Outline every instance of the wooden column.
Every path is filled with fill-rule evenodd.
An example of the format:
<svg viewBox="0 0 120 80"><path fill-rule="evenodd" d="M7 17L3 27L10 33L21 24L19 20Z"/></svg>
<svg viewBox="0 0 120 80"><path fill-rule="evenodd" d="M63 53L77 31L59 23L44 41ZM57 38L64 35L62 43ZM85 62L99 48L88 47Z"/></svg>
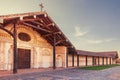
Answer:
<svg viewBox="0 0 120 80"><path fill-rule="evenodd" d="M109 58L109 64L111 64L111 58Z"/></svg>
<svg viewBox="0 0 120 80"><path fill-rule="evenodd" d="M110 56L110 64L112 64L112 61Z"/></svg>
<svg viewBox="0 0 120 80"><path fill-rule="evenodd" d="M13 36L14 42L13 40L14 50L14 59L13 62L14 60L13 67L13 72L14 74L17 73L17 68L18 62L18 58L17 45L17 33L16 26L16 22L14 22L14 27L13 25L14 31L13 29L13 34L14 38Z"/></svg>
<svg viewBox="0 0 120 80"><path fill-rule="evenodd" d="M94 56L92 56L92 64L94 67Z"/></svg>
<svg viewBox="0 0 120 80"><path fill-rule="evenodd" d="M74 67L74 53L72 53L72 67Z"/></svg>
<svg viewBox="0 0 120 80"><path fill-rule="evenodd" d="M66 56L66 68L68 68L68 49L67 47Z"/></svg>
<svg viewBox="0 0 120 80"><path fill-rule="evenodd" d="M106 65L108 65L108 58L106 56Z"/></svg>
<svg viewBox="0 0 120 80"><path fill-rule="evenodd" d="M87 57L89 56L86 56L86 66L88 66L88 60Z"/></svg>
<svg viewBox="0 0 120 80"><path fill-rule="evenodd" d="M100 59L98 55L98 66L100 65L100 60L99 59Z"/></svg>
<svg viewBox="0 0 120 80"><path fill-rule="evenodd" d="M79 53L77 56L77 67L79 67Z"/></svg>
<svg viewBox="0 0 120 80"><path fill-rule="evenodd" d="M104 57L102 57L102 63L104 66Z"/></svg>
<svg viewBox="0 0 120 80"><path fill-rule="evenodd" d="M56 39L55 34L51 34L53 35L53 69L56 69Z"/></svg>
<svg viewBox="0 0 120 80"><path fill-rule="evenodd" d="M111 64L113 64L112 57L111 59Z"/></svg>
<svg viewBox="0 0 120 80"><path fill-rule="evenodd" d="M113 61L111 57L111 64L113 64Z"/></svg>

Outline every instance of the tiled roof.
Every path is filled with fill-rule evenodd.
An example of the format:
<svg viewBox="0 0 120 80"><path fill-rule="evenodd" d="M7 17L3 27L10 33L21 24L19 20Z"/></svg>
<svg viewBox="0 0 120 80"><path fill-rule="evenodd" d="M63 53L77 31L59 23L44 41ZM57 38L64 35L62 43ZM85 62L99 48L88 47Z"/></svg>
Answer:
<svg viewBox="0 0 120 80"><path fill-rule="evenodd" d="M77 50L77 54L81 55L94 56L99 57L97 56L102 57L107 57L118 58L118 54L117 51L104 52L92 52L80 50Z"/></svg>

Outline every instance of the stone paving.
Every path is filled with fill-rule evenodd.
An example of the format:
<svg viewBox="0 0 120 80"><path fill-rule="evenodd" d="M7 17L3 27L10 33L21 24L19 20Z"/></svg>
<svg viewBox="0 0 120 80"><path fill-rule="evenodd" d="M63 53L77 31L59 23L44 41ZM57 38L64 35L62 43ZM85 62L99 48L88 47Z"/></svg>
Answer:
<svg viewBox="0 0 120 80"><path fill-rule="evenodd" d="M43 72L34 72L30 73L18 74L12 75L1 77L0 76L0 80L120 80L120 67L116 67L108 69L99 71L88 70L84 70L75 68L66 69L58 70L51 70Z"/></svg>

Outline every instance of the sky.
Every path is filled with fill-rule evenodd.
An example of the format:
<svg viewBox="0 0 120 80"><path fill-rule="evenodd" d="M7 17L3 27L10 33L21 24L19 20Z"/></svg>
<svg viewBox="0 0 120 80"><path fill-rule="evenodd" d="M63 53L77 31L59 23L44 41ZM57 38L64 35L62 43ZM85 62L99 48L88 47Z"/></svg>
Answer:
<svg viewBox="0 0 120 80"><path fill-rule="evenodd" d="M19 13L36 12L40 11L39 3L43 3L44 7L44 9L48 14L54 21L59 27L62 31L77 49L82 50L99 52L100 51L120 51L120 9L120 0L0 0L0 15L12 14Z"/></svg>

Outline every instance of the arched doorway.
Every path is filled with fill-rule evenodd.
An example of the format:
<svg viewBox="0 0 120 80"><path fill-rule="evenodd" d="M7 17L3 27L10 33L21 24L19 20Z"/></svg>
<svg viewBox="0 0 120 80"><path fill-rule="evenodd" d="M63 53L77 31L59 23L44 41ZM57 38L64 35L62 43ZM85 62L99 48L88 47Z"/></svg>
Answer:
<svg viewBox="0 0 120 80"><path fill-rule="evenodd" d="M50 54L48 50L44 50L42 54L42 66L43 68L47 68L50 67Z"/></svg>
<svg viewBox="0 0 120 80"><path fill-rule="evenodd" d="M60 55L57 56L57 62L56 60L57 66L58 67L63 67L62 62L62 56Z"/></svg>

